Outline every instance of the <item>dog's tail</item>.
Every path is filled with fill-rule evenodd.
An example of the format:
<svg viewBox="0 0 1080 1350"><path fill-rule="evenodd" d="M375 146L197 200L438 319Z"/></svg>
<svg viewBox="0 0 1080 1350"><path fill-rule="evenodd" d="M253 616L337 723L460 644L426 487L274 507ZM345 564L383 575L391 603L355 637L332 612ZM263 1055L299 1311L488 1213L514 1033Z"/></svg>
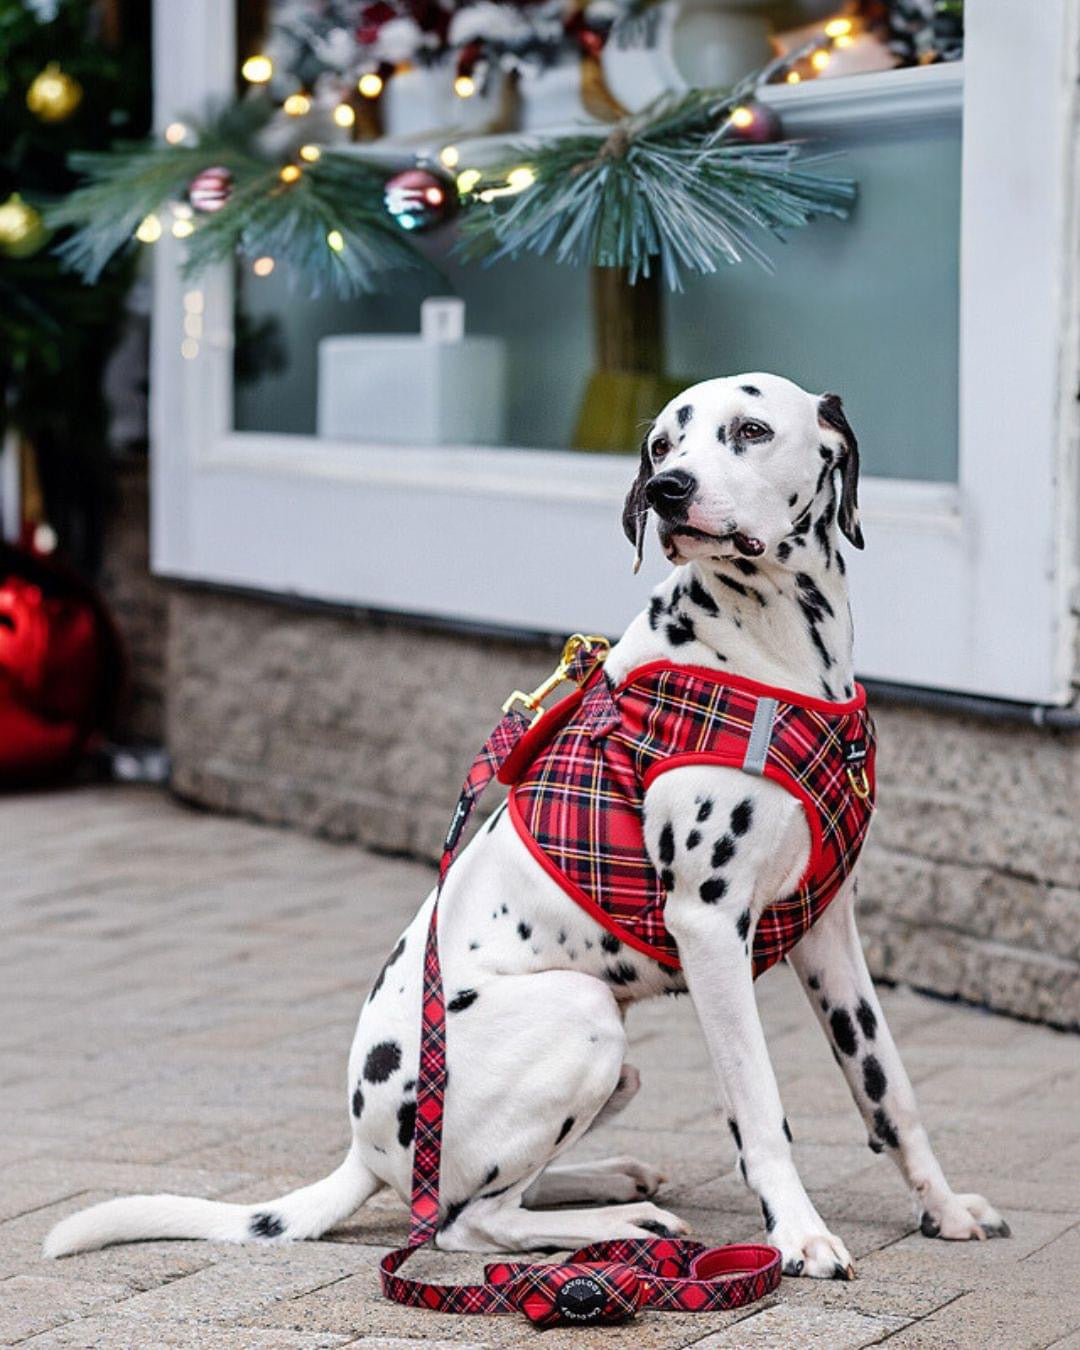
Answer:
<svg viewBox="0 0 1080 1350"><path fill-rule="evenodd" d="M231 1242L315 1239L350 1215L385 1184L362 1163L354 1146L340 1167L323 1179L269 1203L247 1205L165 1194L135 1196L103 1202L64 1219L51 1230L44 1243L44 1256L53 1258L123 1242L154 1239L203 1239Z"/></svg>

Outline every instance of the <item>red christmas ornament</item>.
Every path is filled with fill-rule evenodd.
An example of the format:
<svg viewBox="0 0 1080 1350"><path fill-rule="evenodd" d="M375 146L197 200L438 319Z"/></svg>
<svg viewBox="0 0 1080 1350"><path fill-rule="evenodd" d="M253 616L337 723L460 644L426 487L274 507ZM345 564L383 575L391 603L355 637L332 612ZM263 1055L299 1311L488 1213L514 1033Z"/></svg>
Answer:
<svg viewBox="0 0 1080 1350"><path fill-rule="evenodd" d="M410 169L395 175L386 182L384 196L386 209L400 227L408 232L420 232L446 222L457 210L457 195L454 186L446 179L424 169Z"/></svg>
<svg viewBox="0 0 1080 1350"><path fill-rule="evenodd" d="M578 40L581 50L587 55L597 57L603 49L606 41L605 35L591 28L583 28L578 35Z"/></svg>
<svg viewBox="0 0 1080 1350"><path fill-rule="evenodd" d="M375 3L367 4L361 9L355 35L358 42L366 46L373 45L378 39L380 30L385 23L396 17L396 10L385 0L375 0Z"/></svg>
<svg viewBox="0 0 1080 1350"><path fill-rule="evenodd" d="M779 139L781 132L780 118L773 109L758 101L750 99L733 107L729 112L727 122L723 129L724 139L756 144L773 142Z"/></svg>
<svg viewBox="0 0 1080 1350"><path fill-rule="evenodd" d="M189 202L194 209L202 213L213 213L223 208L228 202L232 192L232 174L228 169L221 166L213 166L198 173L189 186L188 193Z"/></svg>

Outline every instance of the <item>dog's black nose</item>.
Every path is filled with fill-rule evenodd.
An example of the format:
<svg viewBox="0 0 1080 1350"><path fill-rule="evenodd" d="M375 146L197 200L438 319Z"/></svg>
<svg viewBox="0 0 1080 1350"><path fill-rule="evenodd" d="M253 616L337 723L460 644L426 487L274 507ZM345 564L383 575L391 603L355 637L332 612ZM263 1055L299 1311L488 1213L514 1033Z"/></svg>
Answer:
<svg viewBox="0 0 1080 1350"><path fill-rule="evenodd" d="M698 487L697 479L690 473L681 469L672 469L655 476L648 481L645 488L646 501L661 517L674 517L684 511Z"/></svg>

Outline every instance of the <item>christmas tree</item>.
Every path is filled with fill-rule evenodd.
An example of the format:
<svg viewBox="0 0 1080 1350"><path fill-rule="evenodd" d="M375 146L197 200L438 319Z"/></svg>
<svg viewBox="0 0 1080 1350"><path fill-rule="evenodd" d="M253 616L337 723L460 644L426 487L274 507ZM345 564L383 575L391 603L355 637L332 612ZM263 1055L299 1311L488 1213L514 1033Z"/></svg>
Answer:
<svg viewBox="0 0 1080 1350"><path fill-rule="evenodd" d="M45 518L53 525L65 550L88 569L96 565L109 487L106 406L102 391L104 368L122 326L124 299L133 277L134 259L129 255L112 259L95 288L86 287L52 252L59 239L44 224L45 211L79 184L68 162L71 152L110 146L118 137L144 136L149 126L149 0L0 0L0 385L3 395L0 412L7 445L19 444L25 484L40 486Z"/></svg>

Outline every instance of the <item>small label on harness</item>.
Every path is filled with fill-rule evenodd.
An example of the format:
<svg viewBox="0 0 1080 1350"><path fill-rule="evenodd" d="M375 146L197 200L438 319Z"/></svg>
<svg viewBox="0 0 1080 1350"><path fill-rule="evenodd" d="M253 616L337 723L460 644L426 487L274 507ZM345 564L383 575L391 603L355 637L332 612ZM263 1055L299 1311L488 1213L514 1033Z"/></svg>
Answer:
<svg viewBox="0 0 1080 1350"><path fill-rule="evenodd" d="M844 764L849 767L858 767L863 765L866 761L868 750L866 738L861 736L855 739L846 742L844 748Z"/></svg>
<svg viewBox="0 0 1080 1350"><path fill-rule="evenodd" d="M444 843L444 852L452 850L456 845L469 812L469 803L463 795L459 799L449 826Z"/></svg>

